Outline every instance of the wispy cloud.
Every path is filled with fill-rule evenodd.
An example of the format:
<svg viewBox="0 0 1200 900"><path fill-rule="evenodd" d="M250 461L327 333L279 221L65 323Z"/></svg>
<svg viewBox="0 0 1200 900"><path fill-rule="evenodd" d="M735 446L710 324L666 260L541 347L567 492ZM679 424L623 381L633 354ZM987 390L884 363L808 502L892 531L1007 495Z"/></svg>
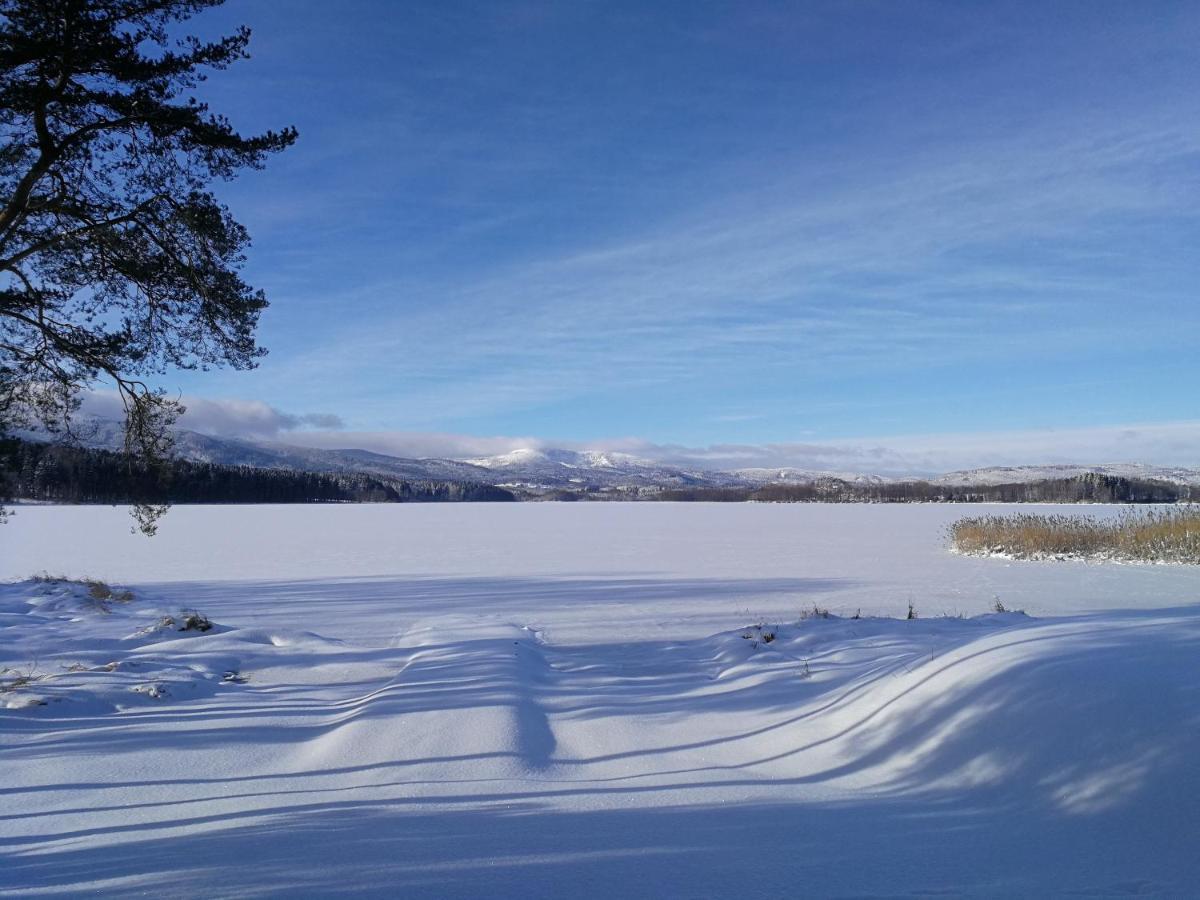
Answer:
<svg viewBox="0 0 1200 900"><path fill-rule="evenodd" d="M856 472L890 475L931 475L958 469L1003 465L1088 464L1127 462L1194 467L1200 440L1200 421L1189 421L1072 429L925 435L907 435L815 443L727 444L693 447L628 438L593 441L551 441L512 437L479 437L443 434L386 433L294 434L293 440L312 446L358 446L404 456L439 456L457 458L503 453L523 447L557 446L572 449L596 449L620 451L663 463L711 469L762 468L800 468L821 471Z"/></svg>
<svg viewBox="0 0 1200 900"><path fill-rule="evenodd" d="M894 475L927 475L967 468L1017 465L1131 463L1194 467L1200 440L1200 420L1081 428L891 436L819 443L727 444L696 448L634 441L615 442L625 449L662 461L722 469L795 467L825 471L844 471Z"/></svg>
<svg viewBox="0 0 1200 900"><path fill-rule="evenodd" d="M186 410L178 423L181 428L213 436L258 439L273 439L297 429L340 429L344 424L339 416L329 413L311 413L295 414L284 412L258 400L216 399L197 397L181 397ZM94 390L81 395L81 411L85 414L116 420L124 419L124 410L119 396L114 391Z"/></svg>
<svg viewBox="0 0 1200 900"><path fill-rule="evenodd" d="M961 365L974 360L1070 353L1112 340L1111 317L1134 291L1143 301L1137 341L1169 340L1174 324L1154 316L1178 299L1179 280L1164 283L1161 258L1112 257L1110 239L1127 219L1188 214L1200 194L1198 180L1157 184L1152 173L1200 154L1197 133L1150 112L1131 123L1086 122L1033 138L1006 137L921 155L872 172L829 169L767 187L749 184L662 219L635 237L439 284L374 283L347 293L337 305L353 309L363 296L394 297L404 313L379 316L368 331L355 321L334 329L322 346L268 367L272 377L322 395L332 383L369 383L354 412L376 418L387 401L410 421L434 422L488 412L506 412L593 393L688 383L702 359L704 370L819 381L835 370L867 375L930 365ZM1183 273L1195 265L1179 258L1172 263Z"/></svg>
<svg viewBox="0 0 1200 900"><path fill-rule="evenodd" d="M537 449L550 446L549 442L535 437L479 436L432 432L347 431L343 432L301 431L288 435L287 441L295 445L324 449L359 449L404 458L433 458L466 459L498 455L524 448ZM571 442L555 446L570 446Z"/></svg>
<svg viewBox="0 0 1200 900"><path fill-rule="evenodd" d="M184 391L260 396L283 409L335 409L356 429L572 434L636 433L681 440L762 439L1040 422L1171 417L1186 399L1180 386L1197 373L1190 337L1200 325L1193 286L1200 282L1200 104L1192 64L1200 18L1186 3L1145 15L1130 6L1105 11L1014 6L790 4L534 4L519 14L499 5L456 6L420 0L402 17L378 3L347 19L330 4L250 6L264 44L246 69L261 79L253 91L232 80L217 99L270 124L294 119L304 138L262 175L230 185L231 202L257 238L249 273L273 298L261 334L272 353L257 372L179 376ZM1081 377L1109 380L1084 397L1056 389ZM762 420L713 418L751 408Z"/></svg>
<svg viewBox="0 0 1200 900"><path fill-rule="evenodd" d="M1200 420L1107 425L1077 428L896 435L812 442L728 443L693 446L626 437L591 440L553 440L531 435L471 435L439 432L335 430L339 420L319 414L290 415L257 401L188 398L189 410L182 427L226 437L275 440L308 447L331 449L360 449L407 458L468 458L500 454L523 448L593 449L624 452L655 461L688 467L716 469L793 467L823 471L845 471L895 475L929 475L956 469L1000 465L1138 462L1162 465L1194 466L1200 441ZM101 392L88 396L84 411L112 416L117 399Z"/></svg>

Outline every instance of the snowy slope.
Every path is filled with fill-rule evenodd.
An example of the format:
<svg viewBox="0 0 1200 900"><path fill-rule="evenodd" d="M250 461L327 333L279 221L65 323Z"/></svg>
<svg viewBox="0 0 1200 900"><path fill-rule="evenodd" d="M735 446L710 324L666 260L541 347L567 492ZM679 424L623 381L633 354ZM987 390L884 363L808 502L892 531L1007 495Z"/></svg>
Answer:
<svg viewBox="0 0 1200 900"><path fill-rule="evenodd" d="M188 461L324 472L359 472L407 479L500 484L524 484L532 487L571 488L629 486L652 487L741 484L744 480L726 473L664 465L625 454L603 451L590 451L521 449L498 456L464 460L437 458L400 458L359 449L317 449L272 442L215 437L181 429L176 431L175 455ZM79 442L84 446L115 450L123 448L123 436L119 422L90 417L78 422ZM45 439L46 435L26 431L18 435L33 440Z"/></svg>
<svg viewBox="0 0 1200 900"><path fill-rule="evenodd" d="M486 482L492 480L489 471L465 462L445 459L407 459L356 449L315 449L275 442L255 441L211 436L179 428L175 433L174 455L195 462L322 472L358 472L415 480L431 480L465 482ZM80 445L118 451L123 448L123 435L120 424L109 420L92 417L78 422L78 437ZM44 439L46 435L33 432L18 432L19 436L34 440Z"/></svg>
<svg viewBox="0 0 1200 900"><path fill-rule="evenodd" d="M23 507L0 554L0 576L68 568L113 576L132 597L100 604L73 584L20 582L0 588L0 663L35 677L0 696L0 896L368 897L1189 896L1200 879L1194 837L1200 824L1199 614L1196 572L1184 568L1020 563L952 557L939 543L944 508L531 504L506 507L182 508L173 511L155 545L127 534L119 509ZM913 598L924 619L800 617L804 608L856 605L900 611ZM983 613L996 595L1040 613L937 618L940 609ZM178 631L184 608L197 606L216 623L208 633ZM1107 611L1060 615L1087 604Z"/></svg>
<svg viewBox="0 0 1200 900"><path fill-rule="evenodd" d="M881 484L896 480L882 476L871 474L849 472L823 471L785 467L783 468L745 468L734 470L730 474L751 484L809 484L829 478L841 480L853 484Z"/></svg>
<svg viewBox="0 0 1200 900"><path fill-rule="evenodd" d="M522 482L547 486L650 486L671 487L691 485L717 486L742 482L738 478L727 473L670 466L622 453L608 451L523 448L502 455L465 460L469 464L490 470L510 482Z"/></svg>

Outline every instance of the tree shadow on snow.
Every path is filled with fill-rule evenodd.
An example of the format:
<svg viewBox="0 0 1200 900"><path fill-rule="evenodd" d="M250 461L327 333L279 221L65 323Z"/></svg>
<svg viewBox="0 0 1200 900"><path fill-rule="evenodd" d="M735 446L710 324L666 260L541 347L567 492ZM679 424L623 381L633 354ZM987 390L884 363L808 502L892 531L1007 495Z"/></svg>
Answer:
<svg viewBox="0 0 1200 900"><path fill-rule="evenodd" d="M36 809L14 815L1 842L0 889L70 894L83 884L159 895L256 896L905 896L940 893L1000 896L1185 894L1200 881L1194 842L1200 823L1200 678L1200 607L1036 620L983 631L962 626L963 641L830 684L772 675L771 665L741 667L719 682L705 675L716 663L707 644L657 641L561 648L497 637L434 640L392 682L361 684L365 700L331 709L327 698L253 697L188 713L150 710L118 726L48 731L6 749L45 767L40 785L0 787L0 805L44 792L80 792L75 825L43 827ZM464 729L484 710L512 712L516 730L513 745L445 756L365 760L360 764L171 779L119 779L74 783L53 779L55 762L79 753L117 759L126 751L266 746L281 754L359 722L392 721L460 709ZM549 725L555 716L602 723L623 713L659 717L715 713L713 732L622 749L564 750ZM480 763L509 765L527 777L471 779ZM106 810L136 812L117 825L88 819ZM625 767L628 775L591 775L592 766ZM374 649L368 653L404 655L411 649ZM428 765L445 775L429 781Z"/></svg>

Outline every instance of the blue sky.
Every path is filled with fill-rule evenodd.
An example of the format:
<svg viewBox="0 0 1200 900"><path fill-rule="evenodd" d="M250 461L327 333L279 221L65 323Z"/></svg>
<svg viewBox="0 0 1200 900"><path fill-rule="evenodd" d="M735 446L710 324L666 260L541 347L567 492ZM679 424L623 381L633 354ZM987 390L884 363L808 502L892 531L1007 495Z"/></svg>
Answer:
<svg viewBox="0 0 1200 900"><path fill-rule="evenodd" d="M353 2L236 0L192 23L205 35L249 23L253 58L211 78L203 95L245 131L294 123L301 137L293 149L220 191L255 238L247 272L272 300L259 334L271 353L256 372L171 373L164 383L208 409L285 411L289 441L342 445L364 435L417 454L457 435L466 449L540 442L628 447L794 446L983 441L985 436L1043 434L1041 444L995 439L995 463L1122 452L1163 462L1196 463L1196 433L1200 321L1200 7L1193 3ZM1088 444L1085 435L1132 433L1172 433L1171 446ZM314 432L308 413L339 416L344 434Z"/></svg>

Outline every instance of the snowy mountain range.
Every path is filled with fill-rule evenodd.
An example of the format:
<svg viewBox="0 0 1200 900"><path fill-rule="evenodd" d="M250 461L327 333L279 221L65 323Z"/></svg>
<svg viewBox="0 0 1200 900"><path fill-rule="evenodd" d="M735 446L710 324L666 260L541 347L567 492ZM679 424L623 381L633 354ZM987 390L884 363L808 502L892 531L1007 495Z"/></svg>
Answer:
<svg viewBox="0 0 1200 900"><path fill-rule="evenodd" d="M627 454L607 451L525 448L494 456L468 459L465 463L485 470L500 478L500 483L518 486L605 487L652 487L721 486L745 483L734 473L671 466Z"/></svg>
<svg viewBox="0 0 1200 900"><path fill-rule="evenodd" d="M176 432L176 455L190 461L319 472L358 472L401 479L483 483L528 490L622 490L695 487L752 487L769 484L808 484L832 478L859 485L880 484L902 480L869 473L822 471L793 468L744 468L729 471L674 465L619 452L549 448L525 448L494 456L463 459L397 457L359 449L315 449L281 443L212 436L181 429ZM1069 478L1090 472L1123 477L1200 486L1200 469L1125 463L1121 464L994 467L956 471L922 479L948 486L992 485ZM121 423L112 420L93 418L78 422L78 441L85 446L114 450L123 447ZM47 440L46 434L26 433L17 435L31 440Z"/></svg>
<svg viewBox="0 0 1200 900"><path fill-rule="evenodd" d="M484 483L537 490L670 487L743 485L751 482L732 473L674 467L620 453L555 449L521 449L497 456L469 459L397 457L359 449L318 449L273 442L211 436L183 429L176 430L175 456L195 462L321 472L358 472L401 479ZM77 422L77 441L84 446L112 450L123 448L123 434L120 422L95 418ZM46 440L48 435L21 431L17 436L32 440Z"/></svg>

